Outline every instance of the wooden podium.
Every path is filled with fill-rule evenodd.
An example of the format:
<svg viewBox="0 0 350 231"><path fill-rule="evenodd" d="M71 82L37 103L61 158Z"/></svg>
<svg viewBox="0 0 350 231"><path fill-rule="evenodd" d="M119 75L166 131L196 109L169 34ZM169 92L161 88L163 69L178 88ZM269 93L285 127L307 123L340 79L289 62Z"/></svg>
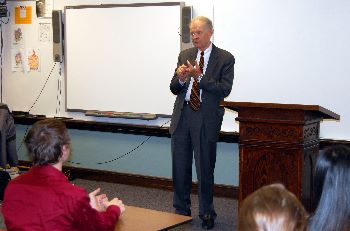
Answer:
<svg viewBox="0 0 350 231"><path fill-rule="evenodd" d="M265 185L278 182L282 183L301 200L306 209L310 211L314 209L312 207L313 191L313 171L315 162L319 149L320 120L325 119L331 119L340 120L339 115L320 106L314 105L281 104L267 103L237 102L222 102L221 105L227 108L238 112L239 130L239 203L240 205L243 199L260 187Z"/></svg>

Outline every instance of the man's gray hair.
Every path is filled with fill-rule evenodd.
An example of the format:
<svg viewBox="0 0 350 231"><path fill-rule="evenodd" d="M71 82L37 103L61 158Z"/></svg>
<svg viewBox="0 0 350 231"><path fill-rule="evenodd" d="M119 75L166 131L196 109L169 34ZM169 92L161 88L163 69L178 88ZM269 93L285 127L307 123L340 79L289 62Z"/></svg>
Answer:
<svg viewBox="0 0 350 231"><path fill-rule="evenodd" d="M213 25L212 22L209 18L202 16L198 16L194 18L191 20L190 27L192 23L192 22L197 21L199 21L204 22L208 29L212 30L213 29Z"/></svg>

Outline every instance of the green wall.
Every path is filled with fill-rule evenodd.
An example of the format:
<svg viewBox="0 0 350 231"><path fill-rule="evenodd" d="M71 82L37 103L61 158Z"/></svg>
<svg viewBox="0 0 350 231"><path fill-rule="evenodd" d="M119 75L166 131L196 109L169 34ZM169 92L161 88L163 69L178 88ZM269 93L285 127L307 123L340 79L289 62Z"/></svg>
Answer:
<svg viewBox="0 0 350 231"><path fill-rule="evenodd" d="M148 176L153 176L167 178L171 179L171 163L170 138L158 137L152 137L141 135L135 135L115 133L70 129L69 132L72 142L72 151L70 161L67 165L85 168L113 171L123 173L129 173ZM239 184L239 171L238 144L219 142L217 150L217 160L215 172L215 183L236 186ZM26 153L25 146L21 144L23 140L26 129L31 126L16 124L17 136L17 150L19 149L18 155L20 160L29 160ZM196 181L195 169L193 165L193 181Z"/></svg>

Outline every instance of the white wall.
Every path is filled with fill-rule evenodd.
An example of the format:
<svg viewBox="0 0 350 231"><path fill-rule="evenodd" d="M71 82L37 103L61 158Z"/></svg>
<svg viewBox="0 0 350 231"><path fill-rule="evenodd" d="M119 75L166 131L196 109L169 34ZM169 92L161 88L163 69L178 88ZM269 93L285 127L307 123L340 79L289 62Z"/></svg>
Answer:
<svg viewBox="0 0 350 231"><path fill-rule="evenodd" d="M350 73L347 63L350 59L350 30L347 24L350 20L350 2L343 0L334 1L318 0L287 0L283 1L271 0L216 0L186 1L186 5L193 5L194 15L205 15L213 19L215 32L213 40L216 45L233 53L236 58L234 88L227 100L301 104L314 104L319 105L339 114L341 118L340 122L328 121L321 124L321 138L350 139L350 112L347 108L346 100L350 97L350 93L347 89L349 82L348 77ZM3 92L3 103L8 103L12 110L19 110L28 111L38 95L53 65L52 58L52 44L43 44L38 42L37 36L37 25L39 21L34 16L32 25L26 26L23 30L33 34L26 38L26 46L35 46L41 48L43 59L41 73L12 73L10 69L10 40L11 22L4 27ZM58 82L64 80L64 74L59 75L59 68L65 69L63 65L56 65L47 84L35 106L31 109L31 113L61 116L71 116L99 120L77 114L67 114L64 110L64 95L58 95ZM64 1L54 0L54 9L62 9L66 2L77 5L83 4L120 3L151 2L147 1L94 1L90 0ZM227 112L224 121L223 130L238 130L238 125L234 123L235 113ZM31 1L21 2L8 2L10 7L16 4L35 4ZM165 119L146 122L152 124L163 124ZM113 121L130 123L130 120L120 120ZM132 121L137 124L145 121Z"/></svg>
<svg viewBox="0 0 350 231"><path fill-rule="evenodd" d="M281 1L268 0L264 1L256 0L245 1L240 0L222 1L215 5L215 25L216 29L215 44L226 48L236 56L236 72L233 92L228 99L236 101L245 101L319 105L339 114L341 118L340 122L326 121L321 124L321 137L343 139L350 139L350 111L346 102L350 95L348 88L350 71L347 64L350 59L350 29L347 25L350 18L350 2L345 0L335 1L316 0L296 1L291 0Z"/></svg>

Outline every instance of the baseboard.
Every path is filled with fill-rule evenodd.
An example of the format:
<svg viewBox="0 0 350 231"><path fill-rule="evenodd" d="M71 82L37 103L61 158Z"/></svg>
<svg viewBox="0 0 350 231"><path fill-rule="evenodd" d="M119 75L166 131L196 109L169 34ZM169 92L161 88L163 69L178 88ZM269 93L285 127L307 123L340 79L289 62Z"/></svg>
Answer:
<svg viewBox="0 0 350 231"><path fill-rule="evenodd" d="M121 173L103 170L100 170L81 168L64 166L63 170L70 173L72 177L77 178L89 180L100 181L137 186L143 187L154 188L172 191L172 180L165 178L148 176L126 173ZM238 199L238 187L228 185L218 184L214 184L214 196L219 197L225 197L229 198ZM28 161L19 161L20 166L23 168L27 168L31 166L31 163ZM192 183L192 192L196 194L198 186L197 183Z"/></svg>

